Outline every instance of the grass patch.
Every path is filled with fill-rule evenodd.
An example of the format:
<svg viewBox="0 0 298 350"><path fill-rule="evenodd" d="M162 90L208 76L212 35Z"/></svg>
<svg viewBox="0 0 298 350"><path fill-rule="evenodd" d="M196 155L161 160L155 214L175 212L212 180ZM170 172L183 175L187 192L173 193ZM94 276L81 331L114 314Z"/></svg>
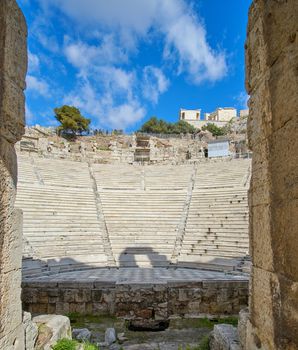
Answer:
<svg viewBox="0 0 298 350"><path fill-rule="evenodd" d="M204 336L199 345L195 346L186 345L184 349L183 346L179 346L178 349L179 350L210 350L209 343L209 336Z"/></svg>
<svg viewBox="0 0 298 350"><path fill-rule="evenodd" d="M224 318L222 318L216 319L216 318L209 320L214 324L212 325L219 324L229 324L234 326L237 327L238 323L238 318L236 317L228 317Z"/></svg>
<svg viewBox="0 0 298 350"><path fill-rule="evenodd" d="M52 348L54 350L76 350L77 347L80 343L78 341L64 338L64 339L59 340ZM86 350L99 350L99 348L95 345L88 342L84 343L83 344L83 349Z"/></svg>
<svg viewBox="0 0 298 350"><path fill-rule="evenodd" d="M209 339L210 341L209 336L204 336L200 343L198 350L210 350L209 341Z"/></svg>
<svg viewBox="0 0 298 350"><path fill-rule="evenodd" d="M84 343L84 350L99 350L99 348L95 345L88 342L89 343Z"/></svg>
<svg viewBox="0 0 298 350"><path fill-rule="evenodd" d="M177 329L194 328L204 328L213 329L214 325L219 324L230 324L234 326L237 326L238 322L238 318L236 317L229 317L225 318L211 318L213 319L206 318L184 319L179 319L171 320L170 323L170 327L173 328Z"/></svg>
<svg viewBox="0 0 298 350"><path fill-rule="evenodd" d="M76 348L78 344L76 341L68 339L61 339L54 345L52 349L55 350L76 350Z"/></svg>

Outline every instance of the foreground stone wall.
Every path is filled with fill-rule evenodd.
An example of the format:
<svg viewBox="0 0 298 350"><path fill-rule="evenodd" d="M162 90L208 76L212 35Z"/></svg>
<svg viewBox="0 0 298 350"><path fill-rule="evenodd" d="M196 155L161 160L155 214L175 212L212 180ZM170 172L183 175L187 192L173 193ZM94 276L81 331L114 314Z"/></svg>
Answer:
<svg viewBox="0 0 298 350"><path fill-rule="evenodd" d="M17 177L17 163L14 145L21 137L24 131L24 109L25 105L23 91L25 87L25 76L27 68L27 53L26 40L27 30L23 15L14 0L1 0L0 5L0 349L24 349L21 302L21 266L22 248L21 225L21 213L14 208Z"/></svg>
<svg viewBox="0 0 298 350"><path fill-rule="evenodd" d="M248 124L250 147L253 151L252 178L250 190L250 234L253 263L250 304L250 313L247 331L246 348L250 350L255 349L298 349L298 237L297 233L298 221L298 180L297 176L298 170L298 97L298 0L279 1L275 0L255 0L252 5L250 11L246 52L247 68L247 90L251 97L249 102L250 114Z"/></svg>
<svg viewBox="0 0 298 350"><path fill-rule="evenodd" d="M208 281L183 283L179 282L173 282L154 284L127 284L103 282L39 282L23 282L23 298L24 309L33 313L66 314L72 312L77 312L83 314L111 314L121 317L137 319L166 319L171 316L186 316L207 314L212 315L237 314L248 302L248 280L240 281Z"/></svg>

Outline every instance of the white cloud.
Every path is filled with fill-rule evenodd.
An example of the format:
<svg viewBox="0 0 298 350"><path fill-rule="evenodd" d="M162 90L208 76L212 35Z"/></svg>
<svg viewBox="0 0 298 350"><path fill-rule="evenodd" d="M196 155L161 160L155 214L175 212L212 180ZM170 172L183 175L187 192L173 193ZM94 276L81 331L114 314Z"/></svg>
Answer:
<svg viewBox="0 0 298 350"><path fill-rule="evenodd" d="M94 125L118 128L127 128L143 118L146 112L140 102L142 97L154 104L158 102L160 95L168 89L170 82L166 74L169 61L176 66L173 73L184 74L192 84L198 84L204 81L215 81L220 79L227 73L227 66L224 52L212 48L208 42L205 27L185 0L84 0L39 0L45 13L41 19L36 21L36 27L40 29L35 34L42 45L51 51L58 52L59 47L57 39L45 35L48 29L47 24L49 16L64 18L58 11L70 18L70 24L63 18L63 25L69 28L64 39L63 50L59 51L64 54L68 62L78 71L76 84L72 90L64 99L64 103L72 104L78 107L86 114L95 118ZM131 66L130 61L138 52L139 46L144 39L147 44L156 39L162 44L164 62L163 67L147 66ZM38 91L42 95L46 95L50 89L45 82L32 76L28 76L28 89Z"/></svg>
<svg viewBox="0 0 298 350"><path fill-rule="evenodd" d="M40 61L38 56L34 54L29 50L28 53L28 68L29 72L39 71Z"/></svg>
<svg viewBox="0 0 298 350"><path fill-rule="evenodd" d="M31 124L34 120L34 115L33 113L27 104L25 106L25 110L26 124Z"/></svg>
<svg viewBox="0 0 298 350"><path fill-rule="evenodd" d="M33 91L38 94L45 97L50 97L49 86L44 80L39 79L36 77L31 75L27 75L26 82L28 91Z"/></svg>
<svg viewBox="0 0 298 350"><path fill-rule="evenodd" d="M97 28L100 24L114 29L116 27L122 31L129 31L132 33L140 35L145 34L151 25L155 15L158 10L157 6L160 0L141 1L139 0L111 0L107 1L99 0L86 0L83 2L80 0L39 0L44 9L49 10L50 4L55 6L77 22L81 26L95 25Z"/></svg>
<svg viewBox="0 0 298 350"><path fill-rule="evenodd" d="M36 35L38 40L43 47L50 52L55 53L55 54L59 52L60 48L59 49L59 45L55 37L53 36L49 36L45 31L44 33L43 28L37 28L37 30Z"/></svg>
<svg viewBox="0 0 298 350"><path fill-rule="evenodd" d="M132 125L139 121L143 119L146 113L143 107L141 107L137 101L132 100L117 106L109 106L106 111L105 117L109 124L110 125L117 129L124 129L130 125Z"/></svg>
<svg viewBox="0 0 298 350"><path fill-rule="evenodd" d="M93 124L97 126L121 129L124 129L138 121L145 116L145 111L140 105L137 97L134 97L134 93L137 83L134 70L129 71L111 64L117 61L126 61L126 56L113 44L113 38L104 37L100 46L89 45L80 41L70 43L68 37L65 46L65 54L67 59L72 65L78 69L77 87L64 99L65 103L74 105L79 108L88 115L93 117Z"/></svg>
<svg viewBox="0 0 298 350"><path fill-rule="evenodd" d="M248 105L249 95L244 91L242 91L235 99L237 100L240 106L240 108L245 109L249 108L248 107Z"/></svg>
<svg viewBox="0 0 298 350"><path fill-rule="evenodd" d="M65 55L68 61L75 67L79 69L81 74L84 75L93 68L103 65L116 63L118 64L127 61L127 57L125 53L118 47L114 44L114 40L112 35L106 35L98 46L93 45L89 45L81 41L75 42L70 42L70 38L67 38L64 49Z"/></svg>
<svg viewBox="0 0 298 350"><path fill-rule="evenodd" d="M160 94L164 93L168 88L169 84L169 81L160 69L156 67L152 66L146 66L143 70L143 94L146 99L156 104L158 101Z"/></svg>
<svg viewBox="0 0 298 350"><path fill-rule="evenodd" d="M40 0L44 7L55 6L75 21L78 26L84 26L88 28L89 33L91 28L100 28L108 32L117 33L117 38L122 47L136 49L137 43L137 39L145 37L151 31L159 33L164 37L165 43L165 59L176 57L179 64L179 73L185 72L191 76L193 83L199 83L205 80L215 81L222 78L227 72L227 67L224 52L217 52L211 48L207 41L207 37L205 28L196 15L187 4L185 0L152 0L148 1L132 0L111 0L107 1L91 0L86 0L83 2L80 0ZM96 48L92 48L91 52L87 50L87 56L97 57ZM108 59L114 59L112 54ZM85 62L85 57L81 59Z"/></svg>
<svg viewBox="0 0 298 350"><path fill-rule="evenodd" d="M127 71L123 69L110 66L101 66L103 67L98 67L96 71L98 75L96 78L96 80L101 82L105 87L105 89L114 93L126 93L129 99L133 94L133 90L136 83L135 75L133 71Z"/></svg>
<svg viewBox="0 0 298 350"><path fill-rule="evenodd" d="M64 98L64 103L76 106L87 116L93 116L93 124L97 127L104 127L120 129L126 129L127 127L132 125L144 118L146 112L136 99L131 98L127 98L125 102L121 103L115 103L115 99L111 92L101 95L89 81L85 80L77 89Z"/></svg>
<svg viewBox="0 0 298 350"><path fill-rule="evenodd" d="M48 20L54 15L54 11L50 11L48 7L47 10L42 12L37 9L33 20L29 27L29 35L35 38L47 51L55 54L59 53L59 44L57 38L55 34L55 27L56 19L53 21Z"/></svg>
<svg viewBox="0 0 298 350"><path fill-rule="evenodd" d="M216 53L208 44L206 38L206 32L203 26L198 21L198 20L188 14L181 14L178 19L175 15L172 21L164 21L163 28L166 38L166 48L164 52L164 56L167 57L169 52L173 55L173 53L177 52L180 65L179 66L180 73L187 72L194 83L199 83L205 80L215 81L222 78L226 74L227 70L224 53Z"/></svg>

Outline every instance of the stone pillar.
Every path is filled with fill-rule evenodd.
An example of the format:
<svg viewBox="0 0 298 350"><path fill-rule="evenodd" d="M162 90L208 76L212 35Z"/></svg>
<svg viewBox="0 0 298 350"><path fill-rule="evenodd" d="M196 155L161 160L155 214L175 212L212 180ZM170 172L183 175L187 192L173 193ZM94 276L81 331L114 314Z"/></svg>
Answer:
<svg viewBox="0 0 298 350"><path fill-rule="evenodd" d="M288 350L298 349L298 183L298 0L254 0L250 9L246 50L246 86L250 99L249 103L250 113L248 123L248 132L250 147L253 152L251 187L249 195L250 217L250 239L253 263L251 282L250 311L246 339L246 349L271 349Z"/></svg>
<svg viewBox="0 0 298 350"><path fill-rule="evenodd" d="M21 137L24 131L24 98L25 78L27 67L27 47L26 43L27 31L25 20L15 0L0 0L0 7L0 349L8 350L13 349L24 350L24 337L22 323L21 294L21 270L22 248L21 212L14 208L17 178L17 160L14 145Z"/></svg>

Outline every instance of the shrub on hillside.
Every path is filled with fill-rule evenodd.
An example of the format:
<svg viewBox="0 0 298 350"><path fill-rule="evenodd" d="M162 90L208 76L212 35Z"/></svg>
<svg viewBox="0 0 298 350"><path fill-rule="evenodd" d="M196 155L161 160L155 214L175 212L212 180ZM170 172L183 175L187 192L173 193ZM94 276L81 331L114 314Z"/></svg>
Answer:
<svg viewBox="0 0 298 350"><path fill-rule="evenodd" d="M212 123L208 123L208 124L203 126L202 129L204 131L206 130L212 133L213 136L221 136L225 135L225 130L223 128L219 127L216 125Z"/></svg>
<svg viewBox="0 0 298 350"><path fill-rule="evenodd" d="M196 132L196 129L191 125L185 121L181 120L175 123L169 123L161 119L155 118L157 117L153 117L148 120L148 121L144 123L139 131L141 132L159 134L188 134L186 133L192 134Z"/></svg>
<svg viewBox="0 0 298 350"><path fill-rule="evenodd" d="M80 110L75 107L65 105L61 107L54 109L55 117L61 124L57 129L58 133L59 134L63 133L70 134L73 136L80 135L85 131L89 131L89 125L91 120L86 118L82 116Z"/></svg>

